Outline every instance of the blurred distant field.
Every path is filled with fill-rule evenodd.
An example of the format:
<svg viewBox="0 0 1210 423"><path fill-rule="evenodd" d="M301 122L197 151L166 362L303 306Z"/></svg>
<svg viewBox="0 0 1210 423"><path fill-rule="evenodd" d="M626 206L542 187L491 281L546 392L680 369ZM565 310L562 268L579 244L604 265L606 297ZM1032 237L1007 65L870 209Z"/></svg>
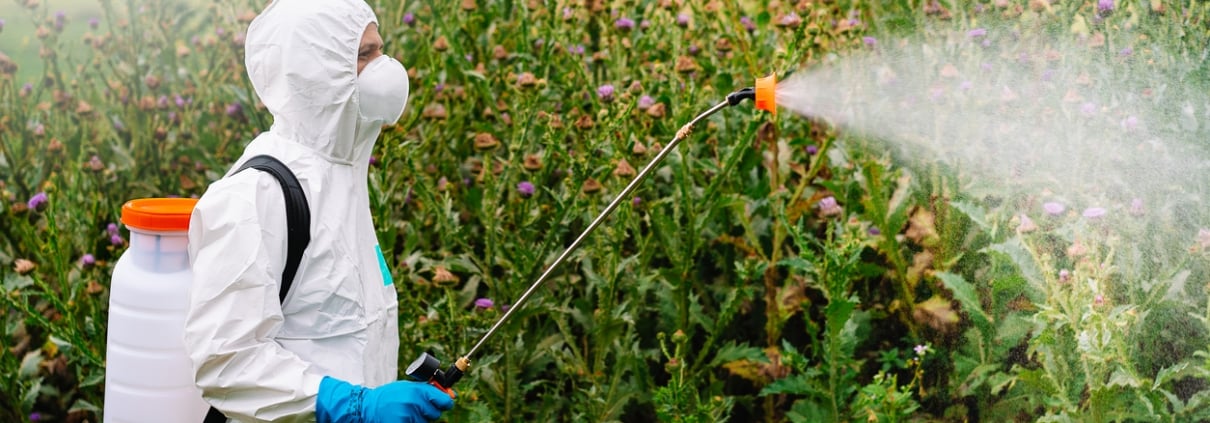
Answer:
<svg viewBox="0 0 1210 423"><path fill-rule="evenodd" d="M7 55L20 65L17 81L28 81L42 74L42 61L39 57L39 45L35 37L35 30L42 14L37 10L32 10L24 6L25 1L7 0L0 3L0 21L4 22L0 34L0 53ZM86 22L92 18L98 18L101 30L107 25L100 18L103 14L100 2L85 0L54 0L40 3L39 9L45 6L50 12L52 20L56 11L62 11L67 22ZM87 25L65 25L63 39L68 40L79 40L89 29ZM76 43L62 51L69 53L84 47L84 43Z"/></svg>

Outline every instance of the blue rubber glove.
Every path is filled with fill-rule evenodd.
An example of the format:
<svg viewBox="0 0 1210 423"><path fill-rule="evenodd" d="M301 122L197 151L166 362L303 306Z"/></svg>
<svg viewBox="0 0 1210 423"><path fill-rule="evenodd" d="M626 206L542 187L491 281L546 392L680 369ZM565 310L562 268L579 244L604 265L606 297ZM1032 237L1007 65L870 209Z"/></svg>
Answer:
<svg viewBox="0 0 1210 423"><path fill-rule="evenodd" d="M438 419L443 411L451 409L454 404L453 397L425 382L397 381L375 388L368 388L325 376L320 384L316 407L316 415L318 423L329 423L364 422L368 423L387 422L413 422L422 423Z"/></svg>

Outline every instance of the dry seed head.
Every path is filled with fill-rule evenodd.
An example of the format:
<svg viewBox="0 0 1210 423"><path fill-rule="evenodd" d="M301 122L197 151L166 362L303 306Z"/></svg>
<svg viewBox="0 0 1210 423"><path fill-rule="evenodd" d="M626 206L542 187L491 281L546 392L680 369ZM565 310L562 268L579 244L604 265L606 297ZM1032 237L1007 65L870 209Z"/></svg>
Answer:
<svg viewBox="0 0 1210 423"><path fill-rule="evenodd" d="M662 103L656 103L646 110L646 113L650 116L654 118L661 118L665 116L666 110L666 106Z"/></svg>
<svg viewBox="0 0 1210 423"><path fill-rule="evenodd" d="M434 270L433 282L439 285L444 285L455 284L459 281L458 277L454 275L442 266L437 266Z"/></svg>
<svg viewBox="0 0 1210 423"><path fill-rule="evenodd" d="M527 88L532 87L537 84L537 79L533 73L528 72L524 72L517 77L517 84L523 88Z"/></svg>
<svg viewBox="0 0 1210 423"><path fill-rule="evenodd" d="M36 268L36 264L30 260L24 259L16 259L14 262L14 270L20 275L25 275L31 272Z"/></svg>
<svg viewBox="0 0 1210 423"><path fill-rule="evenodd" d="M599 191L603 188L599 182L593 178L588 178L584 183L582 187L582 192L586 194L595 193Z"/></svg>
<svg viewBox="0 0 1210 423"><path fill-rule="evenodd" d="M424 118L438 120L443 120L447 118L447 113L444 106L439 103L431 103L424 108L422 115Z"/></svg>
<svg viewBox="0 0 1210 423"><path fill-rule="evenodd" d="M491 133L481 132L474 137L474 147L479 150L485 150L497 147L499 144L496 138Z"/></svg>
<svg viewBox="0 0 1210 423"><path fill-rule="evenodd" d="M632 149L632 153L636 155L644 155L647 151L647 147L640 141L636 140Z"/></svg>
<svg viewBox="0 0 1210 423"><path fill-rule="evenodd" d="M542 169L541 157L537 154L529 154L525 156L523 162L523 166L526 170L535 171Z"/></svg>
<svg viewBox="0 0 1210 423"><path fill-rule="evenodd" d="M635 169L624 159L621 159L618 163L614 171L613 170L613 175L620 177L627 178L634 176L636 173Z"/></svg>

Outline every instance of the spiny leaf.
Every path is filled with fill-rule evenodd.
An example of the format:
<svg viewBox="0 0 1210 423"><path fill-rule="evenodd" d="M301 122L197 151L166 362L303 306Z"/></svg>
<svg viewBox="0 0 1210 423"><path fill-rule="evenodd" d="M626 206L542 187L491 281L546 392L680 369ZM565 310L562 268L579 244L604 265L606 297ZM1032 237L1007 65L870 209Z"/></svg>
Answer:
<svg viewBox="0 0 1210 423"><path fill-rule="evenodd" d="M977 319L976 324L990 328L990 324L993 320L982 307L978 294L974 286L968 282L961 276L956 274L945 272L937 272L936 275L953 294L968 314Z"/></svg>

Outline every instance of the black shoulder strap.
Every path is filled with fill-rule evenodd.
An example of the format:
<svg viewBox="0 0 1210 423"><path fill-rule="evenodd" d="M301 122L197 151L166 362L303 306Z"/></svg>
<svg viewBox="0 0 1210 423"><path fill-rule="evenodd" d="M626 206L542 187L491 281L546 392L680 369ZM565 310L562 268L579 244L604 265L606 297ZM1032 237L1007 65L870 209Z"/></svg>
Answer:
<svg viewBox="0 0 1210 423"><path fill-rule="evenodd" d="M279 301L283 303L289 291L305 250L310 241L310 217L309 206L300 183L290 169L276 158L266 155L259 155L248 159L235 173L251 168L271 174L280 183L285 201L287 224L287 257L280 284ZM217 408L211 407L202 423L222 423L228 420Z"/></svg>
<svg viewBox="0 0 1210 423"><path fill-rule="evenodd" d="M235 173L251 168L268 173L280 182L285 201L288 235L287 258L282 276L279 294L279 301L283 302L289 291L301 260L303 253L310 241L310 217L309 206L301 186L297 179L287 166L274 157L266 155L259 155L248 159Z"/></svg>

